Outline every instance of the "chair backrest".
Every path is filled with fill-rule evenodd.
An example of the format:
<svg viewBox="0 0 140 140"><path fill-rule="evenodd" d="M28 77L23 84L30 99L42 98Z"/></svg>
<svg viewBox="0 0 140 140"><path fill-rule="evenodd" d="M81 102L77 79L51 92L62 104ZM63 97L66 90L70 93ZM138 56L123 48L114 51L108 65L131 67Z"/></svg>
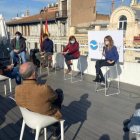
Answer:
<svg viewBox="0 0 140 140"><path fill-rule="evenodd" d="M58 120L53 117L45 115L40 114L38 113L32 112L25 108L21 107L19 107L21 111L23 118L27 126L28 126L33 129L39 128L43 128L48 126L56 122L58 122Z"/></svg>
<svg viewBox="0 0 140 140"><path fill-rule="evenodd" d="M8 80L10 78L2 75L1 75L0 76L0 81Z"/></svg>

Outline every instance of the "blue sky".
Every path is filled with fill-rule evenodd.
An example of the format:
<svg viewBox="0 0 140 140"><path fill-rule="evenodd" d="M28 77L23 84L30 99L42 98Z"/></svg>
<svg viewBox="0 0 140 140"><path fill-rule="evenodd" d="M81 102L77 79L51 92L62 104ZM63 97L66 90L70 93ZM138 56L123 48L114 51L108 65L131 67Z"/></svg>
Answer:
<svg viewBox="0 0 140 140"><path fill-rule="evenodd" d="M38 13L39 13L40 9L43 7L48 5L48 3L57 2L57 0L0 0L0 13L2 13L6 20L8 20L17 15L17 13L20 15L26 11L28 8L29 10L31 15ZM110 13L111 9L111 0L97 0L97 12L108 14ZM121 0L114 0L116 1L115 3L115 7L117 7L121 4ZM131 0L124 0L124 5L128 5L129 4Z"/></svg>

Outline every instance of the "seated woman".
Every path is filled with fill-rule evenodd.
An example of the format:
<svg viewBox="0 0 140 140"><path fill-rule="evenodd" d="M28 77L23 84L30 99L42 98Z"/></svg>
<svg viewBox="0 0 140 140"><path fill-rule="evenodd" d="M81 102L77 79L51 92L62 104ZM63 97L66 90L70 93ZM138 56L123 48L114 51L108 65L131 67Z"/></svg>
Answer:
<svg viewBox="0 0 140 140"><path fill-rule="evenodd" d="M106 66L113 66L119 59L118 51L117 50L116 46L114 46L114 44L113 40L111 36L106 36L104 39L104 43L105 45L103 49L103 56L106 58L103 60L97 60L96 63L96 67L95 65L96 71L96 76L95 80L92 81L96 82L101 82L105 83L105 80L103 74L101 70L101 67Z"/></svg>
<svg viewBox="0 0 140 140"><path fill-rule="evenodd" d="M65 49L64 50L62 54L64 55L66 64L68 68L68 71L67 69L66 74L70 73L71 71L71 64L72 66L71 60L76 59L78 59L80 55L79 46L79 44L76 40L75 36L70 36L69 38L69 42Z"/></svg>

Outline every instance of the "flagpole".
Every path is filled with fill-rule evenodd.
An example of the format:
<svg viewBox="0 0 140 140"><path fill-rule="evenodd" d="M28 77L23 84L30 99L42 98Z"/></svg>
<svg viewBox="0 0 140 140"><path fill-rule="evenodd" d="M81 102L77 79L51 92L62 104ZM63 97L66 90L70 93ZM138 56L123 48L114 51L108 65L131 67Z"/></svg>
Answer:
<svg viewBox="0 0 140 140"><path fill-rule="evenodd" d="M112 1L112 13L113 13L115 5L115 1L113 0Z"/></svg>
<svg viewBox="0 0 140 140"><path fill-rule="evenodd" d="M42 46L41 48L42 43L41 39L42 35L42 18L38 19L40 20L40 42L39 40L40 44L40 48L42 52Z"/></svg>

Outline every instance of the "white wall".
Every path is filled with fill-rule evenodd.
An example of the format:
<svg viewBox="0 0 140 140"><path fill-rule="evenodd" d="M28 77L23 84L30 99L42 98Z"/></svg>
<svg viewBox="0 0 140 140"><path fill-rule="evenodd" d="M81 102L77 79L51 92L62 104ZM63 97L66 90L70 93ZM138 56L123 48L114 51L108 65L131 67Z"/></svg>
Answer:
<svg viewBox="0 0 140 140"><path fill-rule="evenodd" d="M140 86L140 65L139 63L135 63L125 62L124 65L118 65L121 67L118 67L118 68L120 75L120 82L122 82L138 86ZM87 68L86 69L84 73L91 74L89 75L94 75L94 76L96 75L95 68L95 61L92 61L87 58L88 57L81 57L81 61L83 69ZM78 65L77 61L74 61L74 67L77 72L77 70L80 71L77 69Z"/></svg>

